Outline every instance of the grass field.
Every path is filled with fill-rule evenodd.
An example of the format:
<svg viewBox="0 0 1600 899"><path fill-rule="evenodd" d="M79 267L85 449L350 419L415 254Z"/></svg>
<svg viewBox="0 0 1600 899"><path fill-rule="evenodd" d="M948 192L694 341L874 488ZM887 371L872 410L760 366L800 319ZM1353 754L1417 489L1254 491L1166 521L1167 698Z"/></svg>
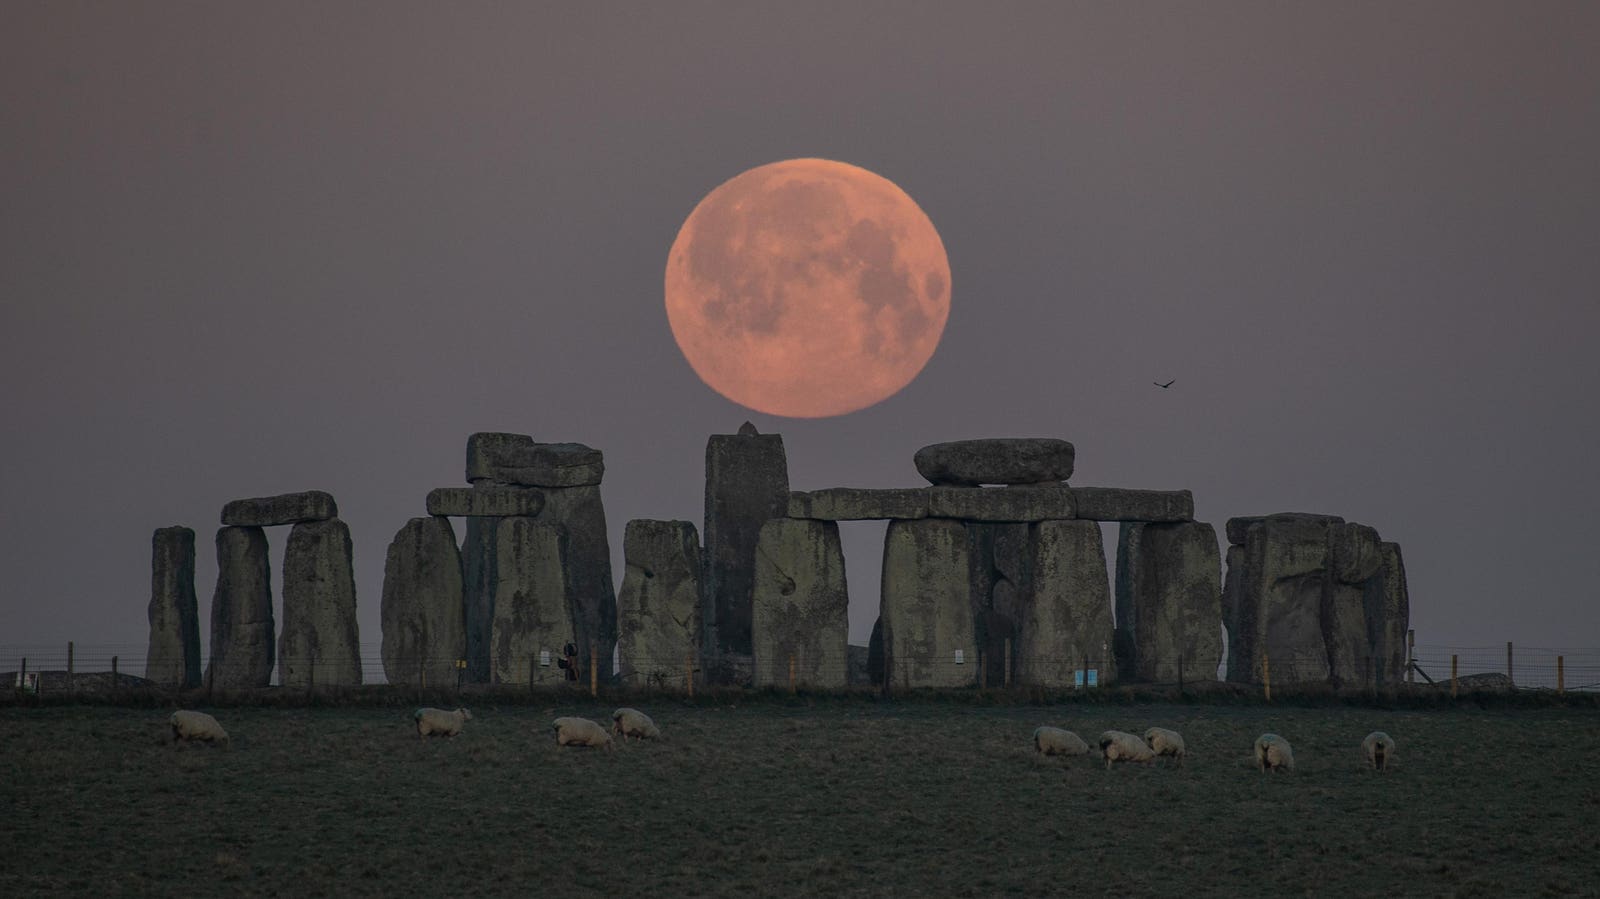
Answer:
<svg viewBox="0 0 1600 899"><path fill-rule="evenodd" d="M621 746L613 753L556 747L548 722L563 713L609 720L610 705L480 707L460 738L419 741L405 708L222 709L215 712L235 737L232 749L169 745L163 710L78 706L0 709L0 809L6 810L6 849L0 856L0 896L219 895L1068 895L1233 894L1600 895L1600 716L1594 709L1412 710L1179 705L966 706L948 703L757 698L736 704L643 703L671 740ZM1191 754L1187 767L1126 766L1107 772L1094 759L1043 760L1031 751L1031 730L1048 722L1090 739L1106 728L1174 727L1186 734ZM1298 772L1264 777L1249 765L1250 742L1268 730L1294 743ZM1383 776L1362 768L1358 743L1371 729L1385 729L1399 742L1397 767Z"/></svg>

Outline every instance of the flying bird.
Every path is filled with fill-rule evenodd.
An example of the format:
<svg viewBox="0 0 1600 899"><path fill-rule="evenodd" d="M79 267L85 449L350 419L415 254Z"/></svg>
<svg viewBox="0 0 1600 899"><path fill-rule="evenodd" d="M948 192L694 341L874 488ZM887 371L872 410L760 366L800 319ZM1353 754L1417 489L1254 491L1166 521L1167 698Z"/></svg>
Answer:
<svg viewBox="0 0 1600 899"><path fill-rule="evenodd" d="M1163 389L1168 389L1175 382L1175 378L1165 383L1151 382L1155 385Z"/></svg>

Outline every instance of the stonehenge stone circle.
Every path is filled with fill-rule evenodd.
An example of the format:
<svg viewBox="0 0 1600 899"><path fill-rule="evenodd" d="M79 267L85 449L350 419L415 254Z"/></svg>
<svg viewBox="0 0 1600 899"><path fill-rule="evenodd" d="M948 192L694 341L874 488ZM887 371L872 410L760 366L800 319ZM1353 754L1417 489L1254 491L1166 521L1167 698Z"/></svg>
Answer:
<svg viewBox="0 0 1600 899"><path fill-rule="evenodd" d="M466 478L473 485L564 488L600 485L604 472L603 453L580 443L537 443L529 435L482 432L471 435L468 442Z"/></svg>
<svg viewBox="0 0 1600 899"><path fill-rule="evenodd" d="M880 602L885 663L893 687L952 687L970 685L978 680L973 611L969 588L970 545L966 529L960 522L946 519L925 519L909 521L891 520L886 533Z"/></svg>
<svg viewBox="0 0 1600 899"><path fill-rule="evenodd" d="M267 497L235 500L224 505L220 522L226 526L249 526L260 527L295 524L333 519L338 515L337 506L331 494L321 491L308 491Z"/></svg>
<svg viewBox="0 0 1600 899"><path fill-rule="evenodd" d="M709 659L722 655L749 655L752 650L751 624L755 551L761 529L767 520L786 516L790 497L786 457L781 434L762 435L747 421L735 435L710 435L706 450L703 566L703 621L706 627L705 654Z"/></svg>
<svg viewBox="0 0 1600 899"><path fill-rule="evenodd" d="M331 687L360 685L362 678L351 538L348 526L338 518L323 521L297 523L290 531L283 563L283 619L278 651L280 685L288 687Z"/></svg>
<svg viewBox="0 0 1600 899"><path fill-rule="evenodd" d="M427 514L434 516L480 517L538 516L545 505L545 493L537 488L514 487L435 488L428 494L425 503Z"/></svg>
<svg viewBox="0 0 1600 899"><path fill-rule="evenodd" d="M386 553L381 602L382 659L386 680L391 684L453 685L458 678L456 660L465 657L465 624L462 558L449 519L431 516L410 519L395 536Z"/></svg>
<svg viewBox="0 0 1600 899"><path fill-rule="evenodd" d="M188 688L199 686L201 679L201 665L198 605L194 582L195 572L195 533L191 528L177 526L157 529L152 536L152 590L148 609L149 639L144 678L163 687Z"/></svg>
<svg viewBox="0 0 1600 899"><path fill-rule="evenodd" d="M494 682L506 684L557 683L567 679L557 660L563 658L563 646L578 639L573 598L567 562L567 535L563 527L520 516L501 520L498 531L496 588L491 633L491 667ZM580 675L587 680L587 670Z"/></svg>
<svg viewBox="0 0 1600 899"><path fill-rule="evenodd" d="M635 519L626 524L624 535L624 575L618 597L618 651L622 681L627 686L656 686L681 684L699 656L703 632L700 592L701 554L697 530L691 522Z"/></svg>
<svg viewBox="0 0 1600 899"><path fill-rule="evenodd" d="M792 659L795 684L818 688L842 688L848 684L848 601L843 554L836 522L774 518L762 525L755 557L752 632L755 687L787 685Z"/></svg>
<svg viewBox="0 0 1600 899"><path fill-rule="evenodd" d="M268 545L263 528L247 526L224 526L216 534L218 578L211 606L210 662L206 679L213 687L226 689L264 687L269 685L275 661L274 622Z"/></svg>
<svg viewBox="0 0 1600 899"><path fill-rule="evenodd" d="M984 484L1007 485L1030 484L1067 481L1072 475L1075 457L1074 445L1064 440L1049 438L994 438L956 441L925 446L915 453L914 464L920 475L935 485L975 487Z"/></svg>
<svg viewBox="0 0 1600 899"><path fill-rule="evenodd" d="M1222 658L1221 567L1215 528L1202 522L1160 523L1129 523L1121 524L1118 544L1116 600L1116 655L1120 676L1153 683L1214 681Z"/></svg>
<svg viewBox="0 0 1600 899"><path fill-rule="evenodd" d="M1030 527L1032 558L1031 598L1025 610L1018 649L1020 683L1051 687L1071 687L1087 661L1096 671L1099 682L1115 681L1117 673L1109 648L1113 645L1112 605L1104 547L1100 525L1091 521L1042 521Z"/></svg>

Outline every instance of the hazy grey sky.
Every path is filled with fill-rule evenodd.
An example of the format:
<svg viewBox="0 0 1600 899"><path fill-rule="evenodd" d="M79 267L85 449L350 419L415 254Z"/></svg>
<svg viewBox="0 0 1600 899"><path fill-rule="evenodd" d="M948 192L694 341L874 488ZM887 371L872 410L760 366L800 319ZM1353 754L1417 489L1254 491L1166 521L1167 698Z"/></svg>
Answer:
<svg viewBox="0 0 1600 899"><path fill-rule="evenodd" d="M629 518L701 519L704 442L747 419L786 438L793 487L917 485L911 454L927 442L981 436L1059 436L1078 446L1077 484L1193 489L1201 520L1289 510L1342 514L1403 545L1419 642L1600 646L1600 478L1595 330L1600 318L1600 3L1180 3L97 4L0 2L0 642L145 642L151 531L178 523L198 531L201 616L208 621L219 510L228 499L310 489L332 491L354 533L362 642L376 643L384 549L432 487L462 484L466 435L496 429L588 443L606 452L605 497L619 579L621 529ZM714 186L753 165L806 155L844 160L891 178L923 206L948 247L954 289L944 341L920 377L888 402L835 420L783 420L744 411L701 384L670 339L661 292L666 253L684 216ZM882 526L845 526L856 641L874 617Z"/></svg>

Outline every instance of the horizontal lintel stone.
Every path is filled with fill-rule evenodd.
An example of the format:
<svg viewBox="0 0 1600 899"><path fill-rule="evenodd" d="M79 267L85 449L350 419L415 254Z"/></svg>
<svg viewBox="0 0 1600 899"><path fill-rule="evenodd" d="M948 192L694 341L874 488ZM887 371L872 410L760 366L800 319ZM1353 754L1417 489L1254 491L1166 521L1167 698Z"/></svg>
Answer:
<svg viewBox="0 0 1600 899"><path fill-rule="evenodd" d="M539 515L545 504L544 491L533 488L509 487L474 487L468 488L447 487L433 489L426 497L427 514L434 516L511 517L531 517Z"/></svg>
<svg viewBox="0 0 1600 899"><path fill-rule="evenodd" d="M221 515L221 522L224 526L243 527L260 527L330 520L338 516L337 505L332 495L323 491L307 491L274 496L234 500L224 506Z"/></svg>
<svg viewBox="0 0 1600 899"><path fill-rule="evenodd" d="M1167 491L1096 487L1073 487L1072 492L1076 501L1076 517L1080 519L1102 521L1157 522L1180 522L1193 520L1194 511L1192 494L1189 490Z"/></svg>
<svg viewBox="0 0 1600 899"><path fill-rule="evenodd" d="M840 487L807 492L795 491L789 494L787 517L823 520L920 519L928 516L929 492L924 488L900 488L878 489Z"/></svg>

